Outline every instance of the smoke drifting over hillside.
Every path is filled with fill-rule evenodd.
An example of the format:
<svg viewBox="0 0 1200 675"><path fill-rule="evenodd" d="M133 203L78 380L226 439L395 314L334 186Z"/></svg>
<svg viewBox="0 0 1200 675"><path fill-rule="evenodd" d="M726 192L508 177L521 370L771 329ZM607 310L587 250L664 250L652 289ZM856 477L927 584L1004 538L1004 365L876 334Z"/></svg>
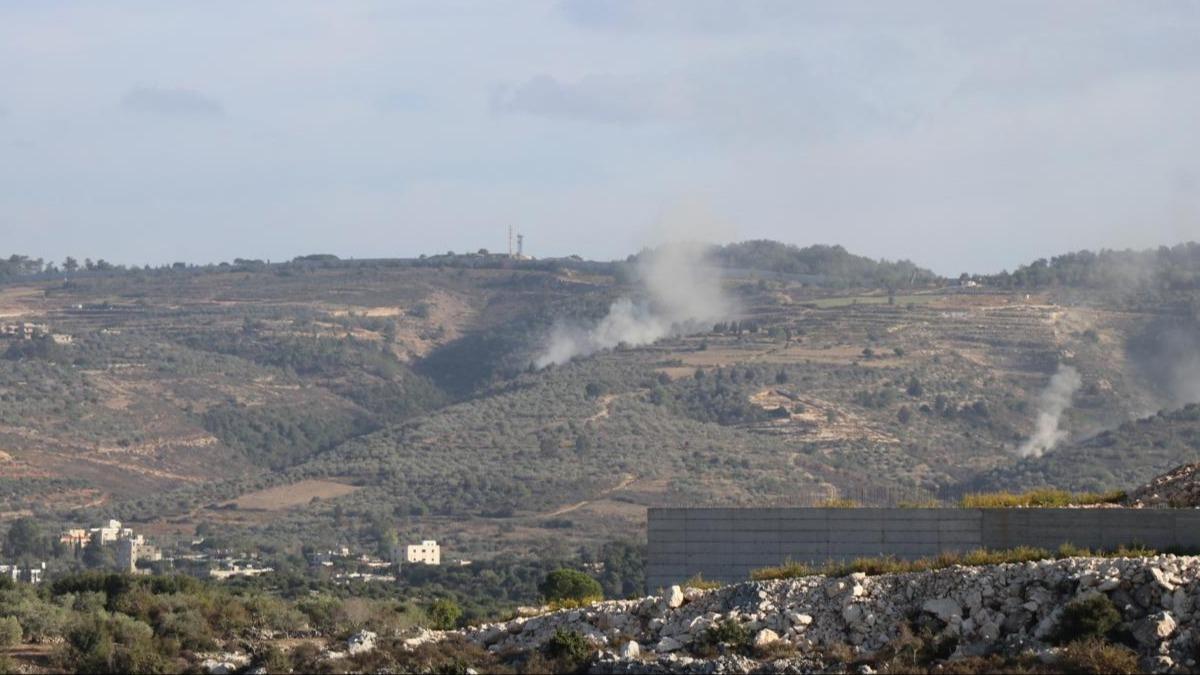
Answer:
<svg viewBox="0 0 1200 675"><path fill-rule="evenodd" d="M1073 396L1083 383L1076 368L1060 364L1057 371L1039 397L1038 406L1038 416L1034 434L1016 450L1021 457L1040 457L1068 437L1068 431L1059 428L1061 418L1066 409L1070 407Z"/></svg>
<svg viewBox="0 0 1200 675"><path fill-rule="evenodd" d="M706 246L696 243L672 243L644 253L639 259L637 271L644 298L623 297L612 304L606 316L591 327L558 323L553 327L543 351L535 360L537 368L564 363L577 356L584 356L623 344L634 346L650 344L665 337L694 331L729 317L732 305L721 288L719 274L706 258Z"/></svg>
<svg viewBox="0 0 1200 675"><path fill-rule="evenodd" d="M1193 318L1164 318L1149 323L1128 345L1128 353L1152 387L1160 405L1169 408L1175 408L1191 403L1200 402L1200 322Z"/></svg>

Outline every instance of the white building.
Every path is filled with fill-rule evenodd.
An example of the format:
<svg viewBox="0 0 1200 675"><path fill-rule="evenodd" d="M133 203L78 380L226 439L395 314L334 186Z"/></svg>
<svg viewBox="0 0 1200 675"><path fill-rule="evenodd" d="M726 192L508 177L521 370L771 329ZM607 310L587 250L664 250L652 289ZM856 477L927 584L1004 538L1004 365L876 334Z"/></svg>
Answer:
<svg viewBox="0 0 1200 675"><path fill-rule="evenodd" d="M418 545L408 545L406 551L406 562L411 564L416 563L431 565L440 565L440 547L435 540L424 540Z"/></svg>
<svg viewBox="0 0 1200 675"><path fill-rule="evenodd" d="M214 579L223 580L235 577L254 577L263 575L273 571L273 567L255 567L251 565L243 567L236 564L233 564L228 567L220 568L214 568L207 570L208 577Z"/></svg>
<svg viewBox="0 0 1200 675"><path fill-rule="evenodd" d="M137 572L137 561L142 560L158 561L162 559L161 551L156 547L148 544L142 535L137 535L122 538L117 541L116 558L117 566L122 572L133 573Z"/></svg>
<svg viewBox="0 0 1200 675"><path fill-rule="evenodd" d="M123 527L121 521L115 520L108 520L106 524L98 528L93 528L89 531L93 533L99 532L99 542L103 545L115 542L121 538L129 538L133 537L133 533L132 529Z"/></svg>
<svg viewBox="0 0 1200 675"><path fill-rule="evenodd" d="M23 582L33 584L37 584L41 583L44 577L46 566L46 562L41 562L39 566L30 566L22 568L15 564L0 564L0 577L8 578L15 582Z"/></svg>

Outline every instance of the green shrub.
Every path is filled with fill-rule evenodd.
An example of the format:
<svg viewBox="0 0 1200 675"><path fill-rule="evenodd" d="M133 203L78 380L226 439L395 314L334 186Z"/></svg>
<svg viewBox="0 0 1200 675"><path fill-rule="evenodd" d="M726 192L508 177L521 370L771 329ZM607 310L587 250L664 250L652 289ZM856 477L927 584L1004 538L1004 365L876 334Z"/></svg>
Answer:
<svg viewBox="0 0 1200 675"><path fill-rule="evenodd" d="M0 648L11 647L21 642L23 633L21 625L17 618L12 616L0 618Z"/></svg>
<svg viewBox="0 0 1200 675"><path fill-rule="evenodd" d="M540 593L549 602L573 601L584 602L602 599L603 591L599 583L591 577L577 570L562 568L549 573L539 588Z"/></svg>
<svg viewBox="0 0 1200 675"><path fill-rule="evenodd" d="M463 613L461 608L455 601L448 599L439 599L432 604L427 612L431 627L438 630L451 630L455 628Z"/></svg>
<svg viewBox="0 0 1200 675"><path fill-rule="evenodd" d="M719 623L710 626L704 634L703 643L710 646L726 644L736 649L741 650L748 648L751 642L750 631L739 622L733 619L727 619Z"/></svg>
<svg viewBox="0 0 1200 675"><path fill-rule="evenodd" d="M960 507L965 508L1003 508L1026 507L1063 507L1073 505L1087 505L1107 503L1122 503L1127 496L1122 490L1105 493L1073 493L1064 490L1048 489L1041 489L1018 494L1002 492L992 493L974 493L966 495L960 500Z"/></svg>
<svg viewBox="0 0 1200 675"><path fill-rule="evenodd" d="M266 672L271 674L280 673L289 673L292 669L292 665L288 656L276 646L272 645L268 645L254 656L254 666L263 668Z"/></svg>
<svg viewBox="0 0 1200 675"><path fill-rule="evenodd" d="M702 590L712 590L721 588L722 584L718 582L704 579L701 574L697 574L681 584L682 588L692 588Z"/></svg>
<svg viewBox="0 0 1200 675"><path fill-rule="evenodd" d="M960 565L967 566L979 566L1026 562L1080 556L1125 557L1143 557L1155 555L1155 550L1139 547L1128 548L1123 546L1112 552L1094 552L1067 544L1061 547L1056 554L1044 549L1024 546L998 551L978 549L963 553L947 552L933 557L914 560L903 560L888 556L858 558L848 562L829 562L817 567L791 561L779 566L753 570L750 575L752 580L761 581L820 575L840 577L859 572L871 575L924 572Z"/></svg>
<svg viewBox="0 0 1200 675"><path fill-rule="evenodd" d="M465 675L469 668L479 672L500 673L506 672L495 655L477 644L469 642L459 635L452 635L446 639L433 642L427 642L411 650L402 650L394 652L397 662L396 667L392 672L412 673L416 672L443 675ZM552 672L548 667L539 671L530 670L526 672ZM304 670L298 668L296 672L308 672L312 669Z"/></svg>
<svg viewBox="0 0 1200 675"><path fill-rule="evenodd" d="M1085 640L1100 640L1121 622L1120 612L1108 597L1102 594L1095 594L1071 601L1064 608L1052 637L1056 643L1062 644Z"/></svg>
<svg viewBox="0 0 1200 675"><path fill-rule="evenodd" d="M780 566L763 568L751 571L751 579L757 581L762 581L805 577L820 573L820 571L802 563L792 561L788 561Z"/></svg>
<svg viewBox="0 0 1200 675"><path fill-rule="evenodd" d="M1059 664L1065 672L1085 674L1093 674L1130 675L1141 672L1138 663L1138 656L1134 651L1126 647L1109 643L1099 637L1069 643L1063 650L1060 656Z"/></svg>
<svg viewBox="0 0 1200 675"><path fill-rule="evenodd" d="M592 647L585 637L578 631L564 629L560 627L554 633L545 643L542 650L546 656L559 662L564 665L566 670L576 670L588 660L592 651Z"/></svg>

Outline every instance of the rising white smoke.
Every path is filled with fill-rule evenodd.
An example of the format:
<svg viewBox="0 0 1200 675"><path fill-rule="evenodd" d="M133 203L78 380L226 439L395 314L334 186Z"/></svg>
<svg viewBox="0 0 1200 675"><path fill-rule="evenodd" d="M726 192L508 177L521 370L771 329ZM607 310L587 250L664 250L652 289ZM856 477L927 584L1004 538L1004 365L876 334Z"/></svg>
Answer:
<svg viewBox="0 0 1200 675"><path fill-rule="evenodd" d="M1038 406L1038 416L1034 433L1016 450L1021 457L1039 457L1067 438L1068 432L1060 428L1061 416L1070 406L1075 392L1080 388L1082 381L1078 371L1073 367L1060 364L1057 371L1039 397Z"/></svg>
<svg viewBox="0 0 1200 675"><path fill-rule="evenodd" d="M543 351L534 361L537 368L564 363L575 357L587 355L623 344L631 346L646 345L668 336L683 334L710 326L715 322L729 318L732 306L721 288L719 272L706 259L706 246L696 243L671 243L640 255L637 269L639 282L644 294L637 299L622 297L611 305L606 316L594 325L584 326L559 323L553 327Z"/></svg>

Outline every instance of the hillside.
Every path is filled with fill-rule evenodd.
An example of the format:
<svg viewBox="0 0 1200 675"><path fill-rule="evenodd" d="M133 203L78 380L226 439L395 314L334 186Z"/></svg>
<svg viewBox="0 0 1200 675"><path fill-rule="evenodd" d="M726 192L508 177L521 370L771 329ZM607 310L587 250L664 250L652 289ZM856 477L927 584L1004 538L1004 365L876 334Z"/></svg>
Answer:
<svg viewBox="0 0 1200 675"><path fill-rule="evenodd" d="M0 288L2 323L29 322L72 341L7 339L0 365L0 489L6 518L34 511L69 521L119 515L160 537L191 537L200 525L218 525L228 538L284 551L339 542L375 548L391 529L404 538L434 536L460 555L477 558L537 552L559 557L614 539L638 539L646 506L685 504L813 504L836 498L872 503L923 502L979 488L1014 489L1052 483L1078 489L1117 489L1194 457L1186 419L1165 415L1173 431L1112 426L1179 403L1190 394L1164 373L1153 326L1189 326L1188 294L1166 289L1138 307L1106 293L1066 287L1033 292L939 284L910 264L876 263L832 247L802 249L754 241L721 249L727 265L753 264L756 250L774 253L756 264L783 276L749 277L734 266L720 284L732 308L728 317L637 347L625 345L540 370L530 367L555 323L597 321L616 299L643 294L629 265L579 261L515 261L499 256L436 256L415 260L338 261L321 255L288 263L81 272L66 279L29 266ZM1061 418L1067 441L1039 458L1019 459L1014 452L1036 427L1041 395L1060 363L1077 370L1080 382ZM858 288L844 289L790 273L835 275ZM885 288L884 277L905 269L913 286ZM1192 343L1171 339L1171 348L1187 358Z"/></svg>
<svg viewBox="0 0 1200 675"><path fill-rule="evenodd" d="M1177 410L1161 412L1152 416L1125 423L1079 442L1063 446L1042 457L1022 459L1014 464L992 470L970 481L964 487L981 491L1007 490L1022 491L1046 487L1082 491L1112 489L1116 486L1139 485L1181 464L1200 460L1200 406L1192 404Z"/></svg>

